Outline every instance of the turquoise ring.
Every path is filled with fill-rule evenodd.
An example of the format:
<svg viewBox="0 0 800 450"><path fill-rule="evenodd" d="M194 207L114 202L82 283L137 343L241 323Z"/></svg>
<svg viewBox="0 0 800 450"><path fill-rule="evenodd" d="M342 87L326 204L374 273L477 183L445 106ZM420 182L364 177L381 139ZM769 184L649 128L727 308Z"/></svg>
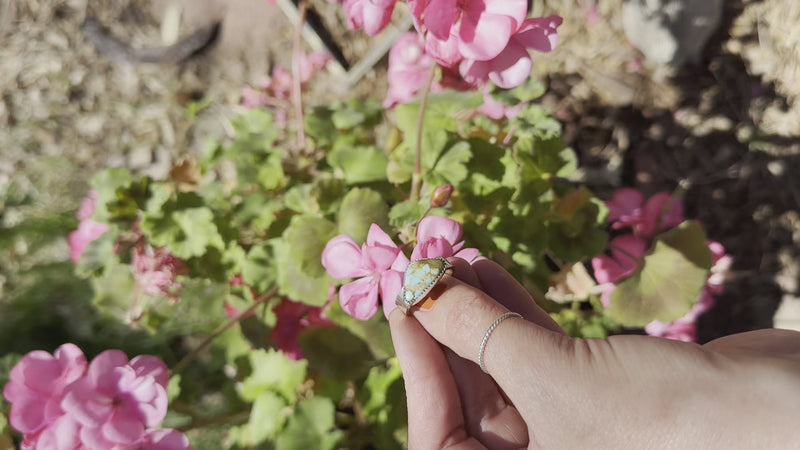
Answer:
<svg viewBox="0 0 800 450"><path fill-rule="evenodd" d="M421 259L410 262L405 271L403 286L400 291L396 299L396 303L399 309L407 315L411 314L411 308L426 298L435 285L447 274L452 273L453 266L448 260L443 257L435 257L437 258Z"/></svg>

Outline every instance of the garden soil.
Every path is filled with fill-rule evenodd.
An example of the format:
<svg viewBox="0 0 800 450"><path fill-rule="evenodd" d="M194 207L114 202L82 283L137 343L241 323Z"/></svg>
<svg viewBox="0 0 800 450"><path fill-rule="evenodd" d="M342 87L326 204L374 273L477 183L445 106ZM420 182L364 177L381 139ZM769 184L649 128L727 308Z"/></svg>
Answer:
<svg viewBox="0 0 800 450"><path fill-rule="evenodd" d="M800 327L798 290L800 238L800 100L792 77L800 76L800 57L795 50L798 37L786 32L779 20L795 0L726 1L724 19L699 62L671 73L650 65L624 40L619 13L622 0L596 1L545 0L533 3L541 14L557 12L565 18L556 52L536 56L534 73L545 81L549 89L542 100L564 124L565 138L581 158L580 179L606 199L620 186L633 186L647 193L682 188L687 215L702 222L710 239L721 242L736 261L716 306L699 320L700 341L740 331L772 326L779 306L778 325ZM258 83L276 64L289 68L294 30L284 10L263 0L0 0L0 185L14 179L39 192L40 207L70 215L76 210L92 173L106 166L126 165L136 172L162 177L181 156L201 149L207 137L231 134L227 120L238 111L243 85ZM87 16L98 19L115 36L137 47L160 46L210 24L222 23L216 43L201 54L179 65L120 63L99 52L80 30ZM310 1L330 30L332 41L351 65L368 52L371 42L362 33L345 30L340 7L323 0ZM347 92L341 92L339 78L320 73L309 97L315 102L385 91L385 57ZM187 107L204 98L211 102L195 116L187 116ZM180 27L166 23L168 15L181 9Z"/></svg>

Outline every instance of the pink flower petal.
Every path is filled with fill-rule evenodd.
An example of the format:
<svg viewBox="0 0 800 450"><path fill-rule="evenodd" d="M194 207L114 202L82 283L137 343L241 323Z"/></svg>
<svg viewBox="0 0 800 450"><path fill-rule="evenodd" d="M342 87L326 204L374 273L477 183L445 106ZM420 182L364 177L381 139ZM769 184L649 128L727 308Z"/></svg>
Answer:
<svg viewBox="0 0 800 450"><path fill-rule="evenodd" d="M527 10L528 2L525 0L483 0L480 2L473 2L469 5L475 5L470 8L473 11L484 9L484 12L488 14L509 16L514 21L515 25L515 30L523 22L527 14ZM483 6L479 4L483 2Z"/></svg>
<svg viewBox="0 0 800 450"><path fill-rule="evenodd" d="M530 77L532 66L532 62L530 57L524 47L512 40L504 50L496 57L489 62L489 69L488 76L490 80L503 89L510 89L521 85L526 79Z"/></svg>
<svg viewBox="0 0 800 450"><path fill-rule="evenodd" d="M520 28L512 39L513 39L528 48L531 48L541 52L550 52L556 47L558 40L557 28L561 25L563 21L561 17L553 14L552 16L539 18L533 18L525 20Z"/></svg>
<svg viewBox="0 0 800 450"><path fill-rule="evenodd" d="M441 238L453 244L460 240L462 233L462 226L456 221L445 217L437 216L427 216L420 221L418 225L416 234L418 242L424 242L434 238Z"/></svg>
<svg viewBox="0 0 800 450"><path fill-rule="evenodd" d="M80 442L79 437L80 429L80 425L74 418L66 414L60 417L42 431L37 440L37 448L41 449L64 450L71 450L79 448Z"/></svg>
<svg viewBox="0 0 800 450"><path fill-rule="evenodd" d="M391 270L385 272L381 275L380 288L382 305L385 316L388 318L389 313L396 307L396 299L402 287L403 277L403 273Z"/></svg>
<svg viewBox="0 0 800 450"><path fill-rule="evenodd" d="M628 220L633 217L637 217L641 215L641 210L644 200L642 194L636 190L628 188L618 189L610 201L606 204L609 210L609 214L607 220L611 222L619 220Z"/></svg>
<svg viewBox="0 0 800 450"><path fill-rule="evenodd" d="M143 436L145 429L144 425L140 419L132 414L127 413L123 410L115 412L112 418L103 424L100 429L103 437L112 442L124 444L130 444L136 442Z"/></svg>
<svg viewBox="0 0 800 450"><path fill-rule="evenodd" d="M158 357L150 355L140 355L132 359L129 364L134 370L137 377L142 377L149 376L154 378L154 381L166 389L169 379L169 370L165 363Z"/></svg>
<svg viewBox="0 0 800 450"><path fill-rule="evenodd" d="M340 303L344 311L353 317L360 320L368 320L377 312L378 306L378 292L379 288L377 279L370 277L365 277L342 286L339 291Z"/></svg>
<svg viewBox="0 0 800 450"><path fill-rule="evenodd" d="M476 248L464 248L456 253L454 256L463 259L471 264L475 262L476 258L478 258L479 254L479 250Z"/></svg>
<svg viewBox="0 0 800 450"><path fill-rule="evenodd" d="M509 16L481 13L479 16L464 14L460 23L458 35L458 49L462 57L469 59L486 60L494 58L506 47L513 33L517 27L515 20Z"/></svg>
<svg viewBox="0 0 800 450"><path fill-rule="evenodd" d="M191 448L188 438L182 433L173 429L164 428L162 429L156 429L148 430L145 434L144 440L147 445L147 450L187 450Z"/></svg>
<svg viewBox="0 0 800 450"><path fill-rule="evenodd" d="M436 38L435 36L427 35L425 43L425 51L441 65L445 67L452 67L459 63L464 58L459 51L459 40L457 36L451 32L450 36L445 40Z"/></svg>
<svg viewBox="0 0 800 450"><path fill-rule="evenodd" d="M108 226L89 219L80 222L77 230L69 234L68 238L68 242L70 249L70 256L73 263L77 262L88 244L98 238L108 230Z"/></svg>
<svg viewBox="0 0 800 450"><path fill-rule="evenodd" d="M108 375L116 368L128 365L128 359L124 352L117 350L106 350L95 357L89 365L86 376L94 387L101 393L108 395L112 395L115 391L116 387L113 379Z"/></svg>
<svg viewBox="0 0 800 450"><path fill-rule="evenodd" d="M361 249L350 236L343 234L333 238L327 243L325 248L322 253L322 264L326 270L333 278L340 279L344 279L365 276L371 272L362 266L362 253Z"/></svg>
<svg viewBox="0 0 800 450"><path fill-rule="evenodd" d="M91 382L88 378L82 378L70 385L65 396L61 403L61 407L70 414L81 424L86 427L93 428L100 426L103 423L112 415L113 407L109 397L98 396Z"/></svg>
<svg viewBox="0 0 800 450"><path fill-rule="evenodd" d="M644 236L649 236L678 225L684 220L682 202L677 198L671 198L670 194L665 192L661 192L655 194L648 199L644 207L642 222L637 230ZM669 202L669 210L665 210Z"/></svg>
<svg viewBox="0 0 800 450"><path fill-rule="evenodd" d="M425 26L432 35L441 40L446 40L449 38L451 29L455 23L460 13L457 0L431 0L428 4L424 11L424 20Z"/></svg>

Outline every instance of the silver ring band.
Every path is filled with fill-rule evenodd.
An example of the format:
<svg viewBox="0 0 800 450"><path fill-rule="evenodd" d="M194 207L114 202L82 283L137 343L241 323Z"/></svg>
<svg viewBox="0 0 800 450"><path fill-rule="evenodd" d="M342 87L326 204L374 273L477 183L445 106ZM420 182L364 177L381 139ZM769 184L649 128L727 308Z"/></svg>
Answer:
<svg viewBox="0 0 800 450"><path fill-rule="evenodd" d="M513 317L522 318L524 317L515 312L507 312L497 318L487 330L481 342L478 353L478 362L479 366L483 372L489 374L484 364L484 354L486 346L490 337L493 332L502 321L508 318Z"/></svg>

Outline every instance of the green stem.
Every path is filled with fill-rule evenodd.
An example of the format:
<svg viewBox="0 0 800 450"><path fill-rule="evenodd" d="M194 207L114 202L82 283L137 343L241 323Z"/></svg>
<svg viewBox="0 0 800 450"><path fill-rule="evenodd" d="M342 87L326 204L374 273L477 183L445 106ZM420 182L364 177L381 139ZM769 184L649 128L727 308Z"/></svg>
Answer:
<svg viewBox="0 0 800 450"><path fill-rule="evenodd" d="M413 201L418 201L420 196L420 192L422 180L421 155L422 139L422 133L424 125L424 117L427 98L436 74L437 65L433 64L427 81L422 90L418 115L416 143L416 150L414 170L412 176L412 184L410 198Z"/></svg>
<svg viewBox="0 0 800 450"><path fill-rule="evenodd" d="M271 289L267 292L256 298L251 306L234 317L229 321L219 327L200 344L188 354L180 361L176 365L172 370L172 375L176 375L182 372L194 358L212 342L223 333L254 311L259 306L275 295L279 291L277 286Z"/></svg>
<svg viewBox="0 0 800 450"><path fill-rule="evenodd" d="M292 79L293 83L292 90L292 99L294 104L295 116L297 131L297 138L299 150L303 153L306 149L306 137L304 131L304 126L302 100L302 88L300 76L300 62L302 50L301 43L302 30L307 10L307 0L299 0L297 7L298 9L298 21L296 25L293 44L292 65Z"/></svg>

